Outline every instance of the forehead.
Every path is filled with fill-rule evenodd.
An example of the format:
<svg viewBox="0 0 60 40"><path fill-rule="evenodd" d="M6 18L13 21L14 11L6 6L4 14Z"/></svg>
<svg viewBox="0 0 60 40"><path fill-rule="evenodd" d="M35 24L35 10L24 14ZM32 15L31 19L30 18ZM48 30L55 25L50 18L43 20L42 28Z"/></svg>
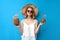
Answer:
<svg viewBox="0 0 60 40"><path fill-rule="evenodd" d="M28 8L28 10L32 10L32 8Z"/></svg>

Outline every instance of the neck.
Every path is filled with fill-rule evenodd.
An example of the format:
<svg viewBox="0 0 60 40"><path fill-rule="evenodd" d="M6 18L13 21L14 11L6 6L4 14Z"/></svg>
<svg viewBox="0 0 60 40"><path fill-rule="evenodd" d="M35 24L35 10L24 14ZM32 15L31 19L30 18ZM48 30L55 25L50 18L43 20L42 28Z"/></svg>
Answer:
<svg viewBox="0 0 60 40"><path fill-rule="evenodd" d="M32 19L31 16L28 16L27 19Z"/></svg>

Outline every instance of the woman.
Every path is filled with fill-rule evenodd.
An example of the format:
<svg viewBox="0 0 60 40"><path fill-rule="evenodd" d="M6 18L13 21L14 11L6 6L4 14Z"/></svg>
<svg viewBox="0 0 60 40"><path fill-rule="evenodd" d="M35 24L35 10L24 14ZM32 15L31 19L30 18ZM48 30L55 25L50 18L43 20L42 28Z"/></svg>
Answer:
<svg viewBox="0 0 60 40"><path fill-rule="evenodd" d="M18 20L18 24L17 26L15 22L15 25L20 29L20 33L22 34L22 40L36 40L36 36L38 32L40 25L43 25L44 22L42 21L38 26L38 22L35 18L35 15L36 17L38 13L38 9L36 8L37 7L31 4L27 4L29 5L24 6L22 10L23 15L27 18L21 21L21 25L20 25ZM16 17L13 19L18 19ZM21 26L22 26L22 27L21 28Z"/></svg>

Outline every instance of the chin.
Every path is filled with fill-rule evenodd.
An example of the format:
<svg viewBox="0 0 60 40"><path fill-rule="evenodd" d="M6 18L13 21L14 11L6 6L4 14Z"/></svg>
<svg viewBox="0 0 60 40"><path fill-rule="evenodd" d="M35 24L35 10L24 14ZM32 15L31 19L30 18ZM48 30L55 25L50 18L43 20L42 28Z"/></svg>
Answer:
<svg viewBox="0 0 60 40"><path fill-rule="evenodd" d="M28 14L26 15L31 16L33 14Z"/></svg>

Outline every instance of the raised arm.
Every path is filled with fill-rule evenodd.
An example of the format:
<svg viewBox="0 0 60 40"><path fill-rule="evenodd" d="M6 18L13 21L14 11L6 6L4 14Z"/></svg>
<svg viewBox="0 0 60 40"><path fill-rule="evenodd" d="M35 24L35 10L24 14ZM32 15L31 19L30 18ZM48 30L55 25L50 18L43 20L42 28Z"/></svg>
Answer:
<svg viewBox="0 0 60 40"><path fill-rule="evenodd" d="M43 18L39 24L38 26L38 21L36 21L35 28L35 34L37 34L39 30L39 29L41 26L41 25L45 24L46 20L44 19Z"/></svg>
<svg viewBox="0 0 60 40"><path fill-rule="evenodd" d="M34 29L35 33L36 36L38 30L38 28L37 30L38 26L38 22L39 21L35 20L35 31Z"/></svg>
<svg viewBox="0 0 60 40"><path fill-rule="evenodd" d="M22 35L23 30L23 26L22 28L20 24L19 17L18 19L15 15L13 19L14 19L14 24L19 30ZM20 23L23 25L23 22Z"/></svg>

